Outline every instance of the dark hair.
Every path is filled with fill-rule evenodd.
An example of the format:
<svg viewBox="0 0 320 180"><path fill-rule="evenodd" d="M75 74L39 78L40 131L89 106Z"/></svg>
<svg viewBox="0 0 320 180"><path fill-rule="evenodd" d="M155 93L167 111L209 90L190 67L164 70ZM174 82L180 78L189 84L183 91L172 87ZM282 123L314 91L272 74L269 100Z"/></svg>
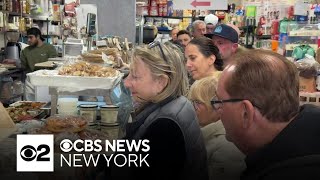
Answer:
<svg viewBox="0 0 320 180"><path fill-rule="evenodd" d="M39 37L42 41L46 40L41 36L41 31L37 28L33 27L27 30L27 35L34 35L35 37Z"/></svg>
<svg viewBox="0 0 320 180"><path fill-rule="evenodd" d="M191 33L189 31L185 30L181 30L177 33L177 37L180 35L186 34L189 35L190 39L192 37Z"/></svg>
<svg viewBox="0 0 320 180"><path fill-rule="evenodd" d="M206 37L198 37L200 38L195 38L190 41L189 44L192 44L198 47L199 51L206 57L208 57L212 55L215 55L216 59L214 63L214 67L219 71L222 71L223 69L223 61L219 52L219 51L218 47L213 44L212 40Z"/></svg>

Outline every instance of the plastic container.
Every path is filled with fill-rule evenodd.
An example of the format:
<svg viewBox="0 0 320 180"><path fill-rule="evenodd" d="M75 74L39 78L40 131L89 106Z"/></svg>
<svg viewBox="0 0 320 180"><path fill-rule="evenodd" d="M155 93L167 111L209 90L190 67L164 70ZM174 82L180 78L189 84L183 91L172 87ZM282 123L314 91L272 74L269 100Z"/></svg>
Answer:
<svg viewBox="0 0 320 180"><path fill-rule="evenodd" d="M89 124L93 124L96 123L97 111L97 109L98 105L94 104L83 104L79 106L80 110L80 115L86 118Z"/></svg>
<svg viewBox="0 0 320 180"><path fill-rule="evenodd" d="M78 113L77 107L78 99L79 98L59 98L58 101L58 113L64 115L77 115Z"/></svg>
<svg viewBox="0 0 320 180"><path fill-rule="evenodd" d="M118 112L119 107L118 106L110 105L103 105L105 106L100 106L101 122L101 123L108 124L118 124L117 120Z"/></svg>
<svg viewBox="0 0 320 180"><path fill-rule="evenodd" d="M102 123L100 125L100 131L108 135L110 139L108 140L114 140L119 139L120 127L119 125L113 125L113 126L108 124Z"/></svg>

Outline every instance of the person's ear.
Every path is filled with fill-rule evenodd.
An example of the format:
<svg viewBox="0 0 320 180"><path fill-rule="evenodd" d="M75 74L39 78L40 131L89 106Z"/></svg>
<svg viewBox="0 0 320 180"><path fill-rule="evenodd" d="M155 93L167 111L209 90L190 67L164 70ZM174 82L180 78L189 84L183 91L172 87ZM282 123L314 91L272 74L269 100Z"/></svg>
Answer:
<svg viewBox="0 0 320 180"><path fill-rule="evenodd" d="M245 129L249 128L252 124L254 120L254 113L255 109L251 102L247 100L244 100L242 104L243 105L242 110L243 127Z"/></svg>
<svg viewBox="0 0 320 180"><path fill-rule="evenodd" d="M238 43L233 43L232 45L232 49L234 53L235 53L238 47Z"/></svg>
<svg viewBox="0 0 320 180"><path fill-rule="evenodd" d="M167 85L168 85L169 81L169 77L165 75L162 75L156 78L158 79L156 80L157 84L156 86L158 94L159 92L160 94Z"/></svg>
<svg viewBox="0 0 320 180"><path fill-rule="evenodd" d="M215 55L211 55L208 62L209 65L213 65L216 59L216 56Z"/></svg>

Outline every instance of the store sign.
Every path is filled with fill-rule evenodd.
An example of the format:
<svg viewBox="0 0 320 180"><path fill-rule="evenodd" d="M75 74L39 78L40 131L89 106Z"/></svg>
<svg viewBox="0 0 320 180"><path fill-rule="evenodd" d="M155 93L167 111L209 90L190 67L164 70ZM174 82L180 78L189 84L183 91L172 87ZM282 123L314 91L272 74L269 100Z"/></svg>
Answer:
<svg viewBox="0 0 320 180"><path fill-rule="evenodd" d="M172 0L173 2L173 9L178 10L186 9L197 10L227 10L228 6L228 1L226 0Z"/></svg>

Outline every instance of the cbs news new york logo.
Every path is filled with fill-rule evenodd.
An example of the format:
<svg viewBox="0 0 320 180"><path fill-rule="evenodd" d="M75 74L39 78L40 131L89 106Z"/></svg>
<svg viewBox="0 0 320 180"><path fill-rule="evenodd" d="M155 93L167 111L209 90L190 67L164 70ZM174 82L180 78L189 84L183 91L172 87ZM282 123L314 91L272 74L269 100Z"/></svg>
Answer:
<svg viewBox="0 0 320 180"><path fill-rule="evenodd" d="M54 136L52 135L17 135L17 171L20 172L53 172L54 170L54 162L53 158L54 152Z"/></svg>

